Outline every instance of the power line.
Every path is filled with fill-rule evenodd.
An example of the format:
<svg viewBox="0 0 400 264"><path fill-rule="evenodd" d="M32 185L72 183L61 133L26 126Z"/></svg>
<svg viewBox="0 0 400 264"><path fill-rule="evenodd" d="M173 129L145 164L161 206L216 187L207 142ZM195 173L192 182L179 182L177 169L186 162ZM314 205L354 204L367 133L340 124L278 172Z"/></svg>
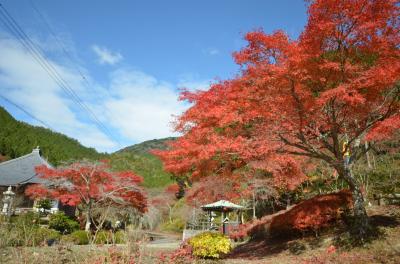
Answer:
<svg viewBox="0 0 400 264"><path fill-rule="evenodd" d="M4 99L7 102L11 104L29 116L33 119L37 121L42 124L42 125L55 131L53 128L43 121L32 114L26 110L21 106L15 103L9 99L4 96L0 94L0 97Z"/></svg>
<svg viewBox="0 0 400 264"><path fill-rule="evenodd" d="M29 0L30 4L32 8L37 14L40 19L45 26L47 30L56 42L59 47L67 58L71 61L76 71L81 77L85 85L88 89L92 89L91 85L88 80L88 79L80 68L76 58L73 57L68 51L68 50L63 43L62 43L57 35L52 28L50 24L45 17L38 7L36 6L32 0ZM105 90L109 95L111 95L109 91Z"/></svg>
<svg viewBox="0 0 400 264"><path fill-rule="evenodd" d="M35 60L46 72L55 82L58 86L62 88L69 98L70 98L83 110L88 113L89 116L92 120L98 127L101 130L111 138L120 144L117 139L116 141L110 132L104 124L100 121L96 115L79 97L71 87L67 81L61 76L57 70L42 54L44 54L43 50L35 44L23 30L12 16L0 2L0 15L2 15L2 18L0 17L3 23L7 28L16 38L22 45L32 56Z"/></svg>
<svg viewBox="0 0 400 264"><path fill-rule="evenodd" d="M92 119L99 127L102 130L112 138L106 127L102 123L97 117L79 97L70 86L68 82L60 75L55 67L43 56L44 52L30 39L7 10L6 10L4 6L0 4L0 7L4 10L3 13L0 12L8 23L8 27L12 32L17 33L16 37L35 58L38 63L42 66L50 76L67 94L76 103L85 111L87 112Z"/></svg>

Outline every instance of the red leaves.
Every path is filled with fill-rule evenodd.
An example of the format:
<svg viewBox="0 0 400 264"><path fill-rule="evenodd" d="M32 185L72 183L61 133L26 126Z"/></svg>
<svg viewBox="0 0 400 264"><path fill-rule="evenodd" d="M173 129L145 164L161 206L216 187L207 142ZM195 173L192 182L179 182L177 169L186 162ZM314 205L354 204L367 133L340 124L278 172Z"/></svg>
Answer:
<svg viewBox="0 0 400 264"><path fill-rule="evenodd" d="M39 177L46 180L44 184L29 186L26 191L27 195L34 198L45 197L59 200L63 203L73 206L80 204L88 204L91 200L97 202L113 202L121 206L129 206L134 207L143 213L146 209L146 199L143 189L138 185L143 181L142 177L136 175L131 172L111 172L107 163L83 163L74 163L66 167L55 169L44 166L37 167L36 171Z"/></svg>
<svg viewBox="0 0 400 264"><path fill-rule="evenodd" d="M169 253L164 253L160 254L159 259L160 263L166 263L170 264L181 263L192 263L194 260L192 253L192 248L189 244L188 241L184 241L179 248Z"/></svg>
<svg viewBox="0 0 400 264"><path fill-rule="evenodd" d="M188 190L187 197L187 201L194 206L198 206L213 202L220 200L227 200L235 202L240 202L241 199L250 197L251 193L250 184L249 179L243 179L242 175L234 174L227 177L210 176L201 178L192 188Z"/></svg>
<svg viewBox="0 0 400 264"><path fill-rule="evenodd" d="M178 184L176 183L172 184L171 184L167 186L165 190L166 192L174 195L180 191L180 188Z"/></svg>
<svg viewBox="0 0 400 264"><path fill-rule="evenodd" d="M51 197L51 194L50 194L48 189L44 188L42 185L36 184L32 184L34 185L30 185L26 188L25 193L28 196L35 199L41 198L45 197L43 198Z"/></svg>
<svg viewBox="0 0 400 264"><path fill-rule="evenodd" d="M176 130L184 135L170 145L170 149L157 153L164 163L165 169L178 176L189 177L195 183L209 177L222 178L232 178L240 172L256 168L271 172L276 184L292 189L305 179L303 162L309 158L324 160L334 167L342 164L341 145L345 138L352 144L368 133L368 139L384 139L389 137L393 131L400 127L399 115L400 109L398 84L400 73L400 8L395 0L317 0L310 3L308 23L298 40L292 40L280 30L268 35L260 30L246 34L248 45L234 55L236 62L242 66L241 72L231 79L212 84L208 91L182 93L181 99L193 104L176 122ZM241 182L251 176L243 174L235 179Z"/></svg>
<svg viewBox="0 0 400 264"><path fill-rule="evenodd" d="M290 41L288 36L282 31L277 31L270 35L266 35L261 31L254 31L246 34L245 38L249 43L248 48L234 54L234 56L236 63L241 64L253 63L256 64L262 63L273 64L280 64L285 58L290 49Z"/></svg>
<svg viewBox="0 0 400 264"><path fill-rule="evenodd" d="M345 208L350 208L352 204L352 195L348 190L326 195L320 195L304 201L298 204L285 213L273 217L270 226L270 232L274 235L284 235L293 233L295 231L306 231L317 230L326 226L338 219Z"/></svg>
<svg viewBox="0 0 400 264"><path fill-rule="evenodd" d="M370 140L379 141L389 138L393 135L393 133L399 130L400 126L400 114L397 114L383 121L376 123L376 124L369 132L366 138L366 140Z"/></svg>
<svg viewBox="0 0 400 264"><path fill-rule="evenodd" d="M297 233L300 233L308 231L316 231L333 223L340 218L341 214L346 208L350 208L352 203L352 194L347 190L346 190L335 193L317 196L305 201L301 202L288 210L283 210L272 215L268 215L243 225L236 231L231 234L231 239L242 239L248 236L255 238L260 238L264 239L268 236L291 236Z"/></svg>

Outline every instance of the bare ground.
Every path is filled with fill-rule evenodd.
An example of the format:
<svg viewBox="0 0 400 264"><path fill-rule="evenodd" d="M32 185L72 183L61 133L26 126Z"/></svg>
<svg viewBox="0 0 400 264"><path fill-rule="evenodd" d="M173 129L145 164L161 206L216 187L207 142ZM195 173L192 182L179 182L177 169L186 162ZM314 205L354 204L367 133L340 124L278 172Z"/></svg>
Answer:
<svg viewBox="0 0 400 264"><path fill-rule="evenodd" d="M400 262L400 206L376 206L368 208L368 212L373 225L378 227L382 235L378 237L365 246L353 248L345 246L346 239L342 240L342 245L338 246L336 238L340 237L340 230L326 232L317 237L311 236L294 239L283 239L250 241L246 243L238 244L232 252L222 260L218 261L206 260L197 260L196 263L224 263L241 264L266 263L287 264L310 263L314 264L331 263L349 264L380 263L396 264ZM110 246L112 245L96 246L57 245L50 247L25 247L0 249L0 263L18 264L23 263L43 264L52 263L127 263L126 258L135 255L136 263L160 263L158 256L162 253L171 252L179 246L179 237L168 236L156 241L142 241L135 244ZM118 262L111 262L113 258Z"/></svg>
<svg viewBox="0 0 400 264"><path fill-rule="evenodd" d="M329 233L316 237L308 237L296 239L266 240L251 241L247 243L237 246L232 253L227 256L224 263L277 263L281 264L288 263L339 263L343 264L348 263L400 263L400 207L396 206L374 206L367 209L370 216L371 224L377 227L381 231L382 235L373 240L364 247L356 247L354 248L338 245L331 247L337 243L337 238L340 237L340 233L333 234ZM344 238L342 244L346 241Z"/></svg>

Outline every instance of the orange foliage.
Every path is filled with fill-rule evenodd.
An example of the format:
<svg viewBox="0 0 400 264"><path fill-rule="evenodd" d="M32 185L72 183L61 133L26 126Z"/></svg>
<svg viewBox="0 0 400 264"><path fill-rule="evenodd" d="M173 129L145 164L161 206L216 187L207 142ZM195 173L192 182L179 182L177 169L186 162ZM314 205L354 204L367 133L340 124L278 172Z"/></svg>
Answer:
<svg viewBox="0 0 400 264"><path fill-rule="evenodd" d="M346 179L343 157L342 141L348 140L348 147L352 148L352 161L356 161L362 154L362 149L353 145L359 140L380 140L388 138L400 125L400 90L398 86L400 71L400 8L397 0L314 0L308 7L308 23L298 39L292 39L281 30L268 35L261 31L250 32L245 35L248 45L234 55L235 60L241 67L240 73L231 79L212 84L209 90L193 92L184 91L180 97L193 105L177 119L175 129L184 135L170 144L169 150L157 152L167 170L178 177L189 176L193 183L207 176L230 177L238 171L249 166L271 172L276 185L293 188L305 179L302 163L309 158L322 160L338 171L339 176L347 180L352 190L358 189L353 180Z"/></svg>
<svg viewBox="0 0 400 264"><path fill-rule="evenodd" d="M352 204L352 196L349 190L342 190L342 191L335 193L317 196L299 203L288 210L283 210L272 215L268 215L245 224L240 227L239 230L231 234L231 239L242 239L247 236L254 238L264 238L268 236L281 236L294 235L300 233L314 230L315 231L328 226L338 220L343 212L347 208L351 208Z"/></svg>
<svg viewBox="0 0 400 264"><path fill-rule="evenodd" d="M180 189L179 185L176 183L174 183L169 185L165 188L165 192L170 193L168 194L173 194L175 196L179 193Z"/></svg>
<svg viewBox="0 0 400 264"><path fill-rule="evenodd" d="M139 185L143 180L143 178L129 171L119 172L111 172L109 164L104 162L96 163L77 162L68 166L55 169L44 166L39 166L35 168L36 172L43 181L43 184L35 184L28 187L25 191L26 195L35 198L49 198L61 201L62 203L74 206L81 204L88 205L94 202L104 203L107 202L112 202L117 205L133 207L144 213L147 209L147 199L144 190Z"/></svg>
<svg viewBox="0 0 400 264"><path fill-rule="evenodd" d="M304 201L298 204L283 214L278 215L272 218L270 226L270 231L271 235L291 234L294 231L305 231L318 230L329 225L337 220L346 208L351 208L352 204L352 197L351 192L347 190L344 190L339 192L325 195L320 195Z"/></svg>

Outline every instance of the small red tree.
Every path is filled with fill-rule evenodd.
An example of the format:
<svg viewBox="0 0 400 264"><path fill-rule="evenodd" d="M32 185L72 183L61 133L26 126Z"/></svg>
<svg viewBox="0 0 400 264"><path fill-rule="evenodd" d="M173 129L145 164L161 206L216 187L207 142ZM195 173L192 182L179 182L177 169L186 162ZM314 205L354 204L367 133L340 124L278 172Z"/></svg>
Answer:
<svg viewBox="0 0 400 264"><path fill-rule="evenodd" d="M145 212L147 204L144 190L138 185L144 180L131 172L112 172L106 162L93 163L91 162L77 162L67 166L55 169L44 166L40 166L36 168L36 173L46 182L42 184L31 185L26 190L26 194L33 198L42 198L44 197L54 199L68 205L75 206L80 205L86 214L86 223L85 230L89 231L90 227L93 222L93 210L102 205L109 204L116 206L131 207L136 209L140 212Z"/></svg>

